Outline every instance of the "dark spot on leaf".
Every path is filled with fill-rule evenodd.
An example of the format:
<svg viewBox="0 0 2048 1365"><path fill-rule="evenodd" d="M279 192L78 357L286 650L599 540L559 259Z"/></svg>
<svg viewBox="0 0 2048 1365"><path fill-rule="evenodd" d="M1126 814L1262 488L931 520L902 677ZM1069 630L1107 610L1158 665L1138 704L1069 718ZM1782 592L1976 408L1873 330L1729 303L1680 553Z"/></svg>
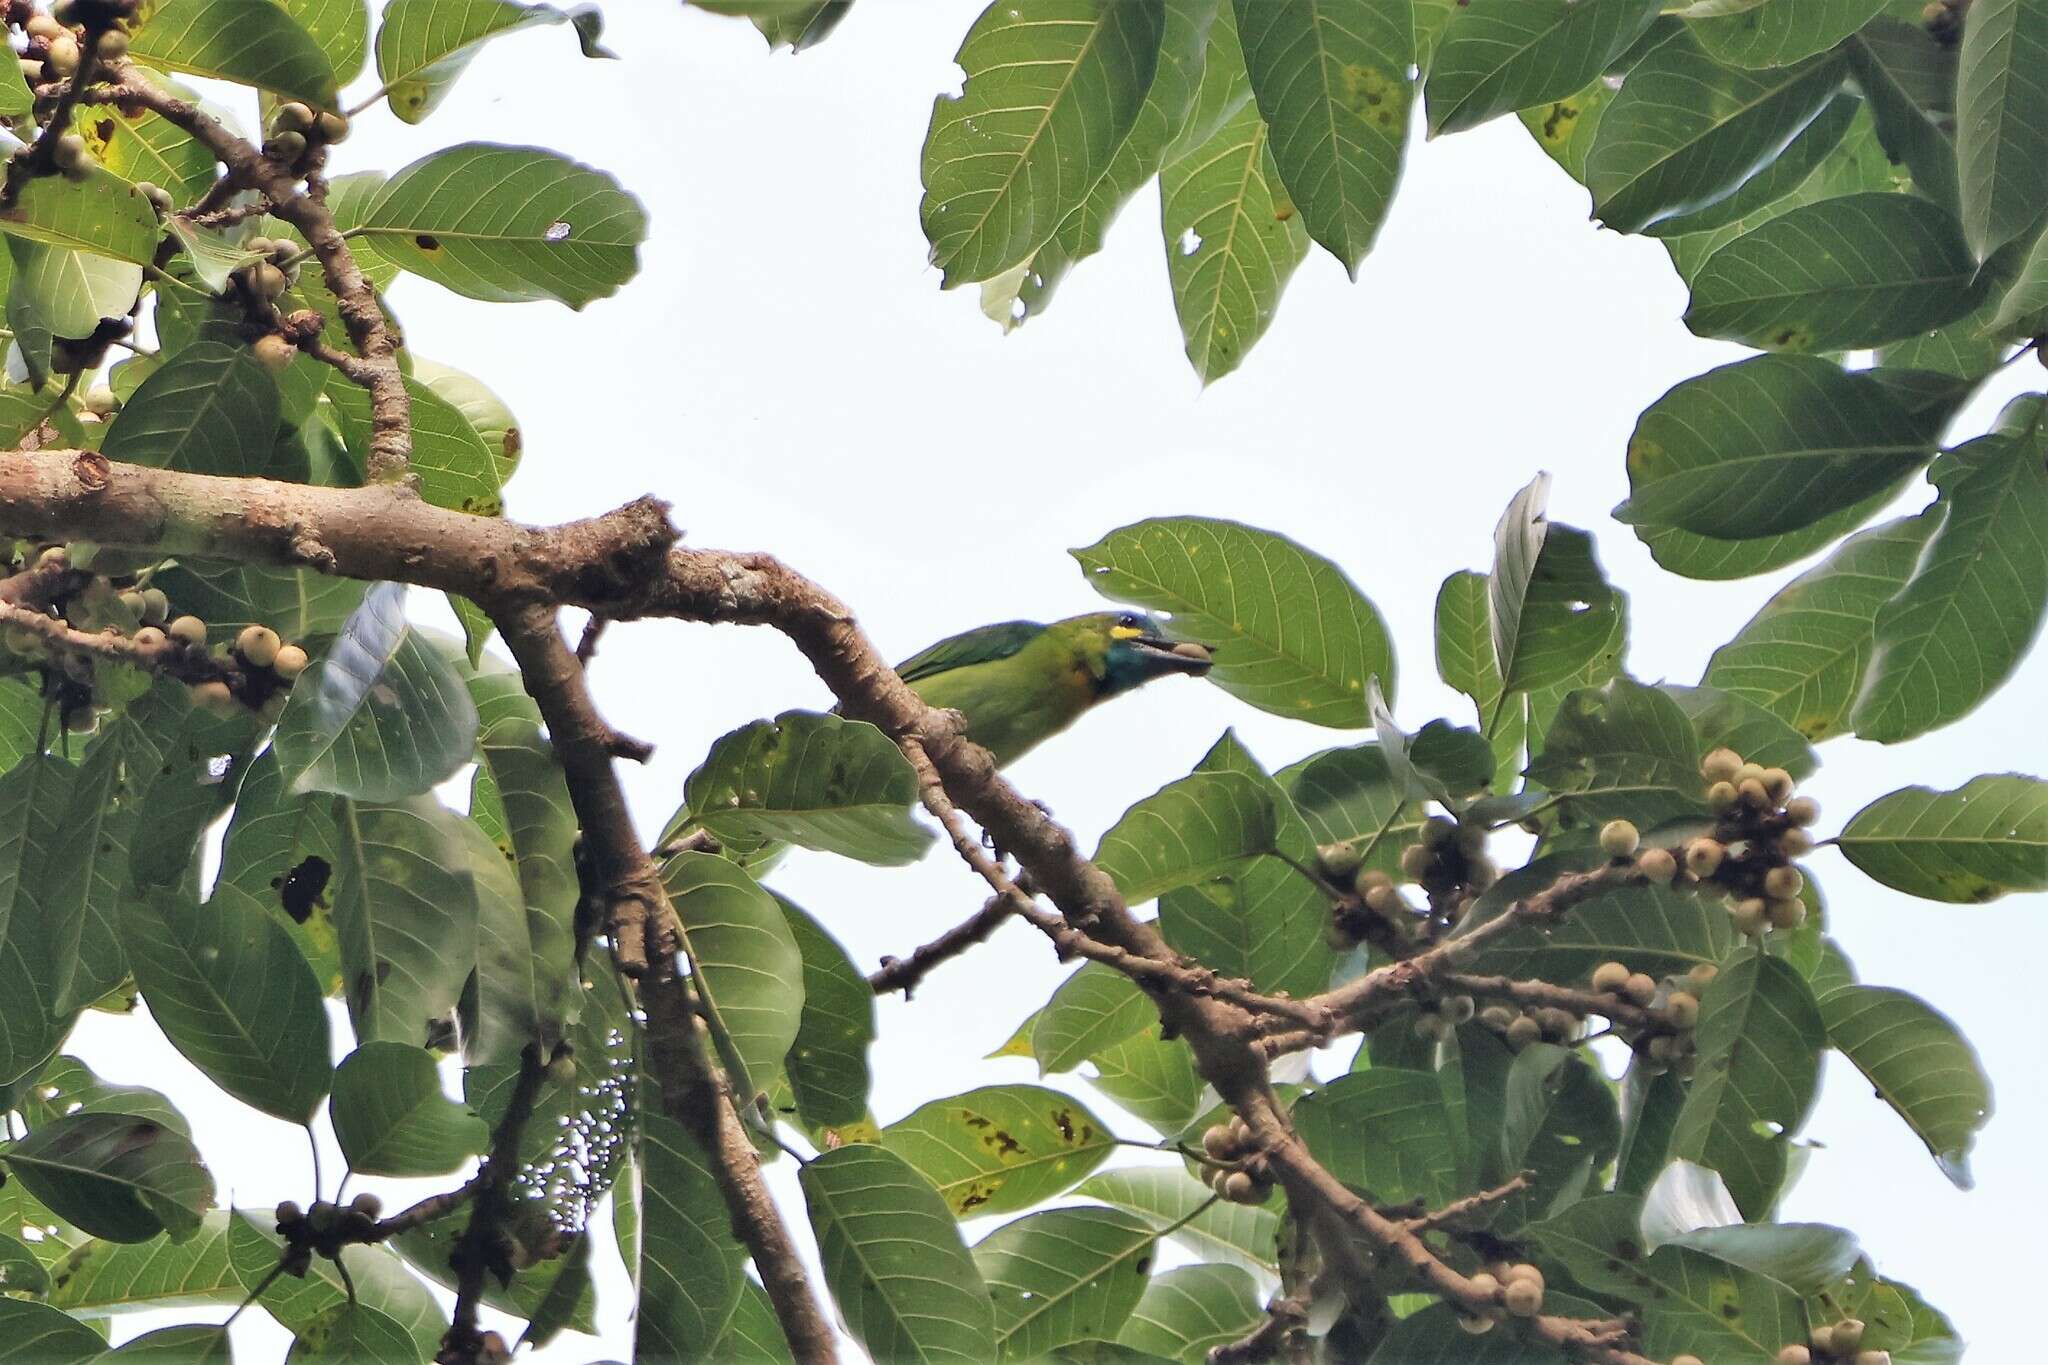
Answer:
<svg viewBox="0 0 2048 1365"><path fill-rule="evenodd" d="M427 251L434 251L441 248L437 238L429 234L417 234L415 238L416 245L421 249Z"/></svg>
<svg viewBox="0 0 2048 1365"><path fill-rule="evenodd" d="M310 918L329 882L332 869L326 860L316 855L309 855L286 874L279 888L280 905L295 923L304 924Z"/></svg>

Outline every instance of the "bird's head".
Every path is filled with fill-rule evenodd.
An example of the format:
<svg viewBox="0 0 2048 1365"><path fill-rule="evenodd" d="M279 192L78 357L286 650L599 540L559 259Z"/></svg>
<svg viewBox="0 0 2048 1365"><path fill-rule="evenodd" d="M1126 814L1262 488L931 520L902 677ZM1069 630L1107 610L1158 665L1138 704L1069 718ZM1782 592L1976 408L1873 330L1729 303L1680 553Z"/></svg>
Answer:
<svg viewBox="0 0 2048 1365"><path fill-rule="evenodd" d="M1154 679L1172 674L1205 675L1212 666L1210 650L1199 643L1173 640L1156 618L1134 612L1109 612L1086 615L1060 622L1050 629L1069 634L1095 676L1104 697L1128 691Z"/></svg>

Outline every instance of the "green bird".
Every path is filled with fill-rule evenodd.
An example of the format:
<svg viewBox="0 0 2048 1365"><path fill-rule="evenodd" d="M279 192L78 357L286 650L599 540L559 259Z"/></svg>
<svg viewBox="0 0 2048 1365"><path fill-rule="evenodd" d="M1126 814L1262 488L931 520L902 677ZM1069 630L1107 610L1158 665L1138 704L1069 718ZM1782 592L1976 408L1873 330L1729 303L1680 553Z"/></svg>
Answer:
<svg viewBox="0 0 2048 1365"><path fill-rule="evenodd" d="M1160 677L1176 674L1201 676L1211 669L1210 650L1197 643L1172 641L1158 621L1137 613L1103 612L1052 622L1013 621L978 628L940 641L898 665L897 672L930 707L960 710L967 718L967 737L990 751L999 764L1008 764L1067 728L1094 706Z"/></svg>

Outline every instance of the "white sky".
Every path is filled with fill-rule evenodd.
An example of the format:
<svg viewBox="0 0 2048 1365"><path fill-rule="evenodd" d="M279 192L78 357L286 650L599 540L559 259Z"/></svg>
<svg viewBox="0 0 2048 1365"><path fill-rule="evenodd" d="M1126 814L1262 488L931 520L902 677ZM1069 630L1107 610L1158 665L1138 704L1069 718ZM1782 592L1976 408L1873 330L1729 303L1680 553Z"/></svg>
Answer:
<svg viewBox="0 0 2048 1365"><path fill-rule="evenodd" d="M1054 618L1100 605L1065 552L1143 516L1223 515L1284 533L1338 561L1387 617L1400 653L1402 723L1471 715L1434 677L1431 606L1445 574L1490 563L1492 526L1508 498L1540 468L1554 472L1553 516L1594 531L1610 578L1632 595L1631 669L1643 679L1688 682L1786 576L1704 585L1665 575L1608 511L1625 494L1622 449L1638 412L1672 384L1742 353L1683 330L1684 292L1659 245L1593 229L1584 196L1510 119L1414 150L1390 223L1354 287L1320 250L1299 271L1272 330L1241 371L1202 393L1182 355L1149 188L1041 318L1006 339L978 313L973 290L941 293L918 227L918 154L933 95L958 84L952 57L978 6L949 0L865 0L824 47L770 58L750 27L646 1L606 6L617 63L583 63L564 29L539 29L492 45L423 128L367 114L338 165L387 169L468 139L548 144L613 172L647 204L653 228L636 282L586 311L477 304L407 279L393 299L415 351L471 370L509 399L527 436L508 511L538 522L597 512L649 490L670 499L693 544L773 550L850 602L885 651L899 657L951 631L1010 617ZM1958 1193L1848 1064L1833 1058L1808 1138L1819 1144L1786 1216L1853 1226L1883 1273L1916 1284L1955 1319L1983 1360L2029 1359L2038 1349L2030 1220L2048 1210L2048 1180L2030 1137L2048 1125L2041 1087L2043 897L1948 908L1887 893L1826 852L1811 862L1863 981L1911 988L1953 1016L1982 1051L2000 1110L1976 1149L1977 1191ZM656 833L711 740L750 719L828 700L795 651L768 632L656 624L614 628L594 669L609 718L659 749L627 778L643 831ZM1228 725L1272 768L1322 747L1365 739L1257 714L1208 686L1173 679L1108 708L1015 767L1014 778L1090 843L1127 805L1188 769ZM913 1003L883 1002L873 1109L886 1123L926 1100L990 1082L1034 1080L1031 1063L978 1061L1049 995L1064 971L1032 932L1017 927L929 980ZM88 1017L73 1044L104 1077L168 1089L189 1114L226 1199L257 1207L309 1194L302 1136L207 1089L146 1021ZM1980 772L2048 768L2040 715L2048 658L2037 654L1995 699L1959 726L1897 749L1834 740L1814 781L1828 833L1865 801L1911 781L1951 787ZM905 872L798 854L772 880L822 919L864 966L923 941L981 904L980 884L943 851ZM631 1353L622 1272L601 1244L602 1342L567 1334L537 1359L567 1363ZM279 1358L286 1336L255 1313L236 1329L244 1361ZM2039 371L2020 366L1971 410L1976 429ZM428 1186L369 1181L396 1202Z"/></svg>

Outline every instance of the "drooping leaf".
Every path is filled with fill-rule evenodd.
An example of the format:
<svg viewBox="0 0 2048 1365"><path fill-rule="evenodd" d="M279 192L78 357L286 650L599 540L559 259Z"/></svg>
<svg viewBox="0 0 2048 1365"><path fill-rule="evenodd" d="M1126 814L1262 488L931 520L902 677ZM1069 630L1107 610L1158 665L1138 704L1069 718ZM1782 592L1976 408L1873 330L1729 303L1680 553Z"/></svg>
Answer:
<svg viewBox="0 0 2048 1365"><path fill-rule="evenodd" d="M1239 869L1256 857L1278 852L1278 815L1272 786L1242 772L1197 772L1174 782L1132 806L1103 837L1092 860L1115 881L1126 902L1135 905Z"/></svg>
<svg viewBox="0 0 2048 1365"><path fill-rule="evenodd" d="M1495 667L1507 691L1531 691L1572 677L1594 657L1612 632L1620 610L1618 596L1605 580L1588 534L1575 528L1551 524L1546 515L1549 475L1540 475L1511 501L1495 530L1496 559L1488 584L1489 620Z"/></svg>
<svg viewBox="0 0 2048 1365"><path fill-rule="evenodd" d="M328 1025L320 984L284 926L252 897L233 885L223 885L203 903L164 890L128 898L122 906L121 925L131 967L153 1017L177 1049L224 1091L261 1111L293 1123L308 1124L332 1079Z"/></svg>
<svg viewBox="0 0 2048 1365"><path fill-rule="evenodd" d="M361 1174L415 1177L448 1174L488 1147L489 1131L481 1117L444 1095L434 1058L423 1049L394 1041L372 1041L359 1046L336 1068L330 1110L336 1138L351 1170Z"/></svg>
<svg viewBox="0 0 2048 1365"><path fill-rule="evenodd" d="M968 33L955 59L967 77L961 96L936 99L922 157L922 223L946 287L993 277L1025 261L1086 198L1135 124L1158 61L1166 11L1162 0L1104 3L1100 0L1013 0L987 8Z"/></svg>
<svg viewBox="0 0 2048 1365"><path fill-rule="evenodd" d="M1813 357L1772 355L1754 357L1709 371L1674 387L1644 412L1629 443L1627 462L1632 496L1615 511L1618 518L1639 527L1675 527L1701 535L1743 540L1801 529L1893 486L1933 455L1933 438L1878 381Z"/></svg>
<svg viewBox="0 0 2048 1365"><path fill-rule="evenodd" d="M726 858L689 851L673 857L663 866L663 879L680 922L700 1004L722 1047L730 1043L728 1064L740 1067L735 1083L763 1088L778 1072L800 1028L804 985L802 957L780 906L744 870Z"/></svg>
<svg viewBox="0 0 2048 1365"><path fill-rule="evenodd" d="M2048 890L2048 784L2037 778L2008 774L1979 776L1957 789L1942 793L1920 785L1898 790L1867 806L1851 819L1837 840L1843 854L1863 872L1887 886L1926 899L1959 904L1984 903L2009 893Z"/></svg>
<svg viewBox="0 0 2048 1365"><path fill-rule="evenodd" d="M1778 67L1830 49L1857 31L1887 7L1888 0L1776 0L1764 0L1760 4L1726 8L1730 11L1691 19L1687 28L1701 45L1720 60L1746 67Z"/></svg>
<svg viewBox="0 0 2048 1365"><path fill-rule="evenodd" d="M1671 1162L1652 1184L1645 1196L1639 1222L1645 1251L1651 1252L1668 1245L1690 1247L1776 1280L1801 1293L1812 1293L1850 1273L1861 1251L1855 1236L1840 1228L1814 1223L1746 1224L1718 1173L1680 1158Z"/></svg>
<svg viewBox="0 0 2048 1365"><path fill-rule="evenodd" d="M801 1169L800 1180L819 1247L825 1279L852 1335L876 1360L961 1361L981 1365L995 1358L994 1318L989 1294L946 1206L927 1180L891 1151L867 1144L853 1144L824 1153Z"/></svg>
<svg viewBox="0 0 2048 1365"><path fill-rule="evenodd" d="M1694 276L1686 324L1698 335L1742 341L1765 349L1802 352L1863 349L1910 337L1956 320L1978 306L1977 265L1953 218L1939 206L1915 196L1867 192L1794 208L1720 248Z"/></svg>
<svg viewBox="0 0 2048 1365"><path fill-rule="evenodd" d="M113 1242L141 1242L163 1233L180 1243L196 1234L214 1193L213 1181L188 1138L152 1119L113 1113L78 1112L39 1125L22 1138L0 1149L0 1164L38 1200L88 1234Z"/></svg>
<svg viewBox="0 0 2048 1365"><path fill-rule="evenodd" d="M638 247L646 232L645 212L609 175L543 149L470 143L437 151L395 173L376 195L357 231L391 262L467 297L500 303L552 298L576 309L613 293L636 273Z"/></svg>
<svg viewBox="0 0 2048 1365"><path fill-rule="evenodd" d="M1271 713L1342 728L1359 728L1369 723L1364 701L1365 681L1376 676L1390 701L1395 695L1395 666L1388 634L1378 611L1333 563L1281 536L1228 521L1185 517L1152 519L1115 530L1091 547L1071 552L1103 596L1172 614L1176 631L1216 648L1216 662L1208 678L1241 700Z"/></svg>
<svg viewBox="0 0 2048 1365"><path fill-rule="evenodd" d="M894 742L871 724L793 710L768 721L755 722L721 738L685 783L685 799L693 820L733 849L750 852L778 840L883 865L905 865L922 856L932 837L909 814L918 803L917 776Z"/></svg>
<svg viewBox="0 0 2048 1365"><path fill-rule="evenodd" d="M0 1002L0 1075L11 1081L37 1071L62 1042L71 1022L56 1009L56 995L65 971L60 960L64 943L42 903L49 890L43 871L60 863L64 849L62 820L74 780L73 767L52 756L32 754L15 763L0 780L0 840L12 853L0 861ZM74 961L78 946L74 937L69 948Z"/></svg>
<svg viewBox="0 0 2048 1365"><path fill-rule="evenodd" d="M1987 0L1972 9L1963 32L1957 100L1956 148L1960 170L1962 218L1970 243L1983 257L2039 222L2048 207L2048 79L2048 0Z"/></svg>
<svg viewBox="0 0 2048 1365"><path fill-rule="evenodd" d="M880 1143L936 1188L945 1208L960 1217L1020 1211L1070 1189L1102 1163L1115 1146L1115 1135L1091 1111L1066 1094L1032 1085L989 1086L930 1102L881 1130Z"/></svg>
<svg viewBox="0 0 2048 1365"><path fill-rule="evenodd" d="M1882 1098L1926 1145L1945 1176L1960 1189L1972 1188L1969 1158L1977 1133L1989 1123L1993 1108L1992 1089L1974 1050L1951 1019L1910 993L1890 988L1844 984L1816 992L1829 1044L1849 1058ZM2048 866L2048 851L2040 859Z"/></svg>
<svg viewBox="0 0 2048 1365"><path fill-rule="evenodd" d="M870 1079L867 1050L876 1037L874 991L837 942L813 917L780 896L776 897L802 958L803 1006L794 1043L783 1063L799 1112L808 1123L824 1125L848 1124L860 1121L867 1113Z"/></svg>
<svg viewBox="0 0 2048 1365"><path fill-rule="evenodd" d="M1280 182L1269 144L1270 133L1256 106L1246 101L1205 141L1172 153L1160 171L1162 235L1173 297L1188 359L1205 386L1236 369L1270 325L1288 281L1307 254L1310 240Z"/></svg>
<svg viewBox="0 0 2048 1365"><path fill-rule="evenodd" d="M255 87L285 99L301 100L323 109L336 107L336 70L310 34L283 7L268 0L161 0L131 35L132 58L153 66Z"/></svg>
<svg viewBox="0 0 2048 1365"><path fill-rule="evenodd" d="M1002 1358L1033 1360L1058 1347L1079 1341L1114 1337L1138 1302L1149 1280L1158 1235L1146 1220L1116 1209L1086 1207L1040 1211L999 1227L971 1250L993 1302L997 1350Z"/></svg>
<svg viewBox="0 0 2048 1365"><path fill-rule="evenodd" d="M1936 39L1924 24L1900 18L1878 17L1842 45L1851 72L1870 104L1878 137L1888 157L1909 169L1915 190L1953 212L1959 212L1959 176L1954 132L1958 69L1956 47Z"/></svg>
<svg viewBox="0 0 2048 1365"><path fill-rule="evenodd" d="M162 229L150 204L134 187L117 175L94 168L80 180L59 174L26 180L13 204L0 212L0 232L51 247L144 266L152 261Z"/></svg>
<svg viewBox="0 0 2048 1365"><path fill-rule="evenodd" d="M714 1350L741 1299L743 1251L730 1234L730 1219L708 1160L682 1126L663 1114L647 1113L638 1119L639 1140L634 1168L638 1212L638 1255L632 1271L639 1290L635 1316L635 1358L669 1360L727 1358Z"/></svg>
<svg viewBox="0 0 2048 1365"><path fill-rule="evenodd" d="M1413 93L1407 73L1414 60L1414 33L1408 0L1232 0L1242 52L1257 106L1269 130L1272 158L1311 236L1334 254L1354 277L1385 219L1400 173Z"/></svg>
<svg viewBox="0 0 2048 1365"><path fill-rule="evenodd" d="M1102 963L1086 963L1062 984L1031 1025L1031 1054L1037 1058L1042 1074L1054 1074L1073 1069L1100 1050L1135 1037L1157 1020L1158 1010L1127 976Z"/></svg>
<svg viewBox="0 0 2048 1365"><path fill-rule="evenodd" d="M382 583L371 588L322 657L296 681L273 741L293 792L326 791L361 800L391 801L425 792L454 773L473 753L478 723L475 705L450 661L423 640L404 615L405 585Z"/></svg>
<svg viewBox="0 0 2048 1365"><path fill-rule="evenodd" d="M482 0L453 7L430 0L393 0L384 9L376 41L377 72L392 112L406 123L419 123L438 106L485 42L499 36L539 25L572 23L585 57L611 56L596 42L603 26L594 6L579 5L568 12L549 4L525 4L507 0Z"/></svg>
<svg viewBox="0 0 2048 1365"><path fill-rule="evenodd" d="M1501 114L1569 97L1605 71L1656 20L1659 0L1472 0L1458 8L1434 46L1429 63L1426 93L1431 134L1464 130Z"/></svg>

